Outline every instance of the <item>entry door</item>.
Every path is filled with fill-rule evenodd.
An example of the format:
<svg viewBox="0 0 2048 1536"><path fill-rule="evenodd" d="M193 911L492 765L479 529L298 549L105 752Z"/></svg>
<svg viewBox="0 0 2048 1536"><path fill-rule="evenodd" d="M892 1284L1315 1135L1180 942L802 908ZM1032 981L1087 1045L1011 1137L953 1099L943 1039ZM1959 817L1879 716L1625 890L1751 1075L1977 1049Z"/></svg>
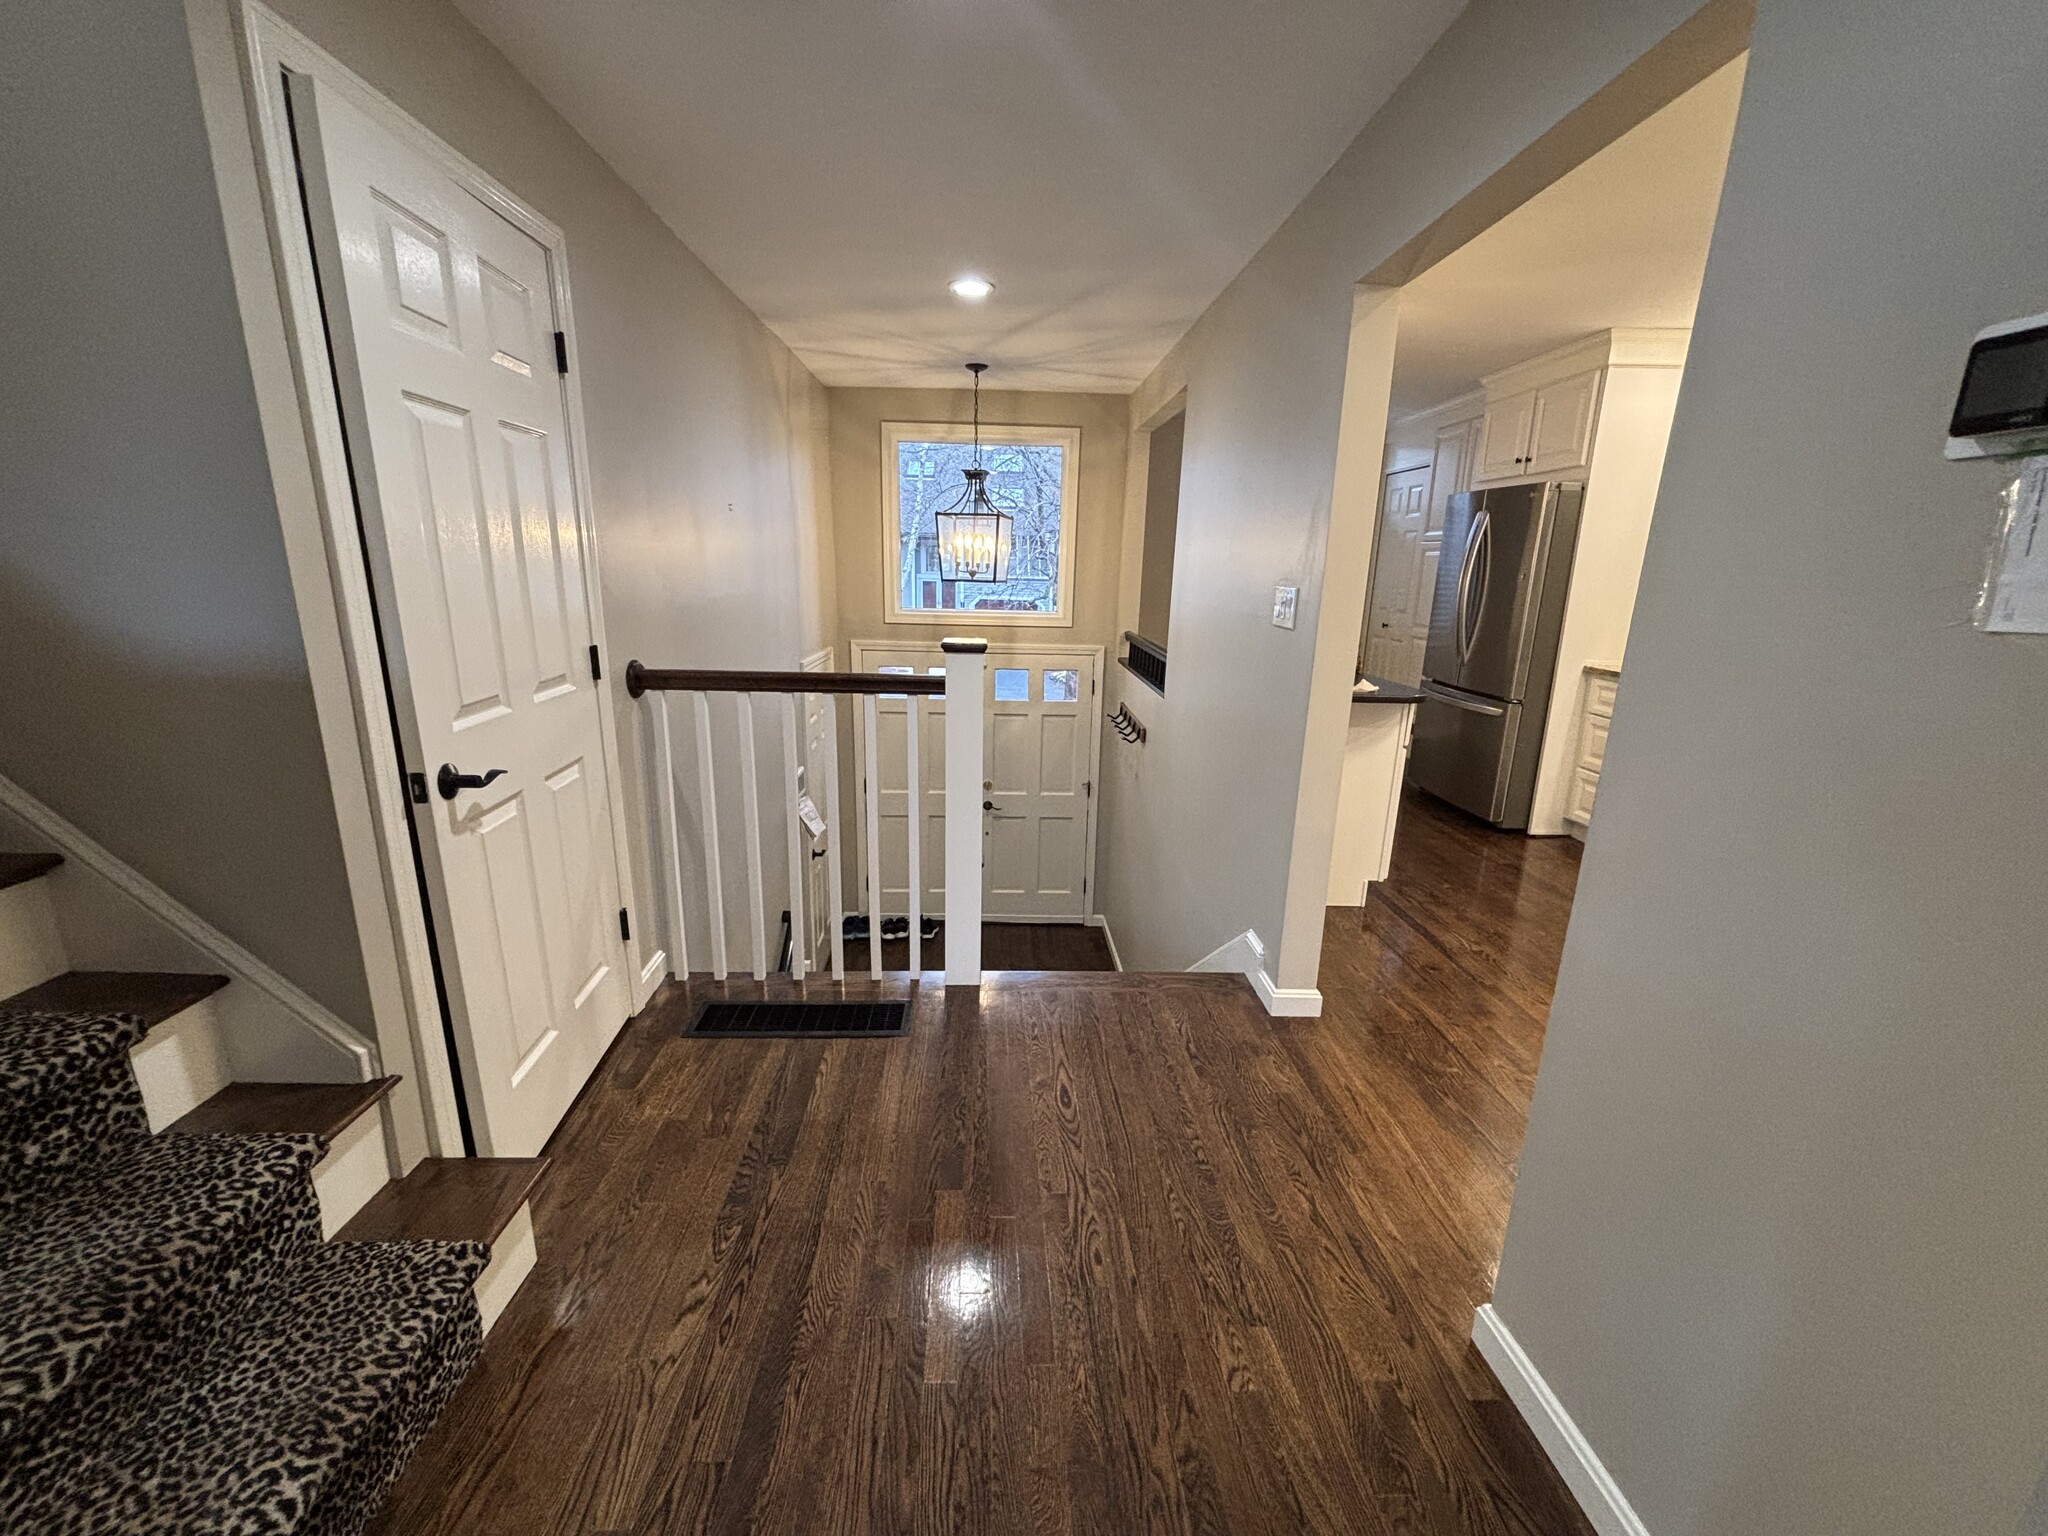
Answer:
<svg viewBox="0 0 2048 1536"><path fill-rule="evenodd" d="M1427 465L1386 476L1383 493L1380 531L1368 618L1365 670L1394 681L1412 683L1420 680L1423 650L1426 643L1433 582L1425 584L1425 548L1431 467Z"/></svg>
<svg viewBox="0 0 2048 1536"><path fill-rule="evenodd" d="M294 78L292 105L353 473L406 765L427 781L412 807L474 1134L483 1154L520 1157L540 1150L631 1009L607 779L591 665L584 543L568 453L547 248L489 208L333 88ZM434 780L443 766L493 781L444 798Z"/></svg>
<svg viewBox="0 0 2048 1536"><path fill-rule="evenodd" d="M1087 914L1096 743L1095 712L1101 654L1086 648L990 647L986 669L983 803L973 809L982 817L984 918L993 921L1082 921ZM906 700L878 701L882 911L906 913L908 788L904 769ZM925 700L920 716L920 785L924 912L943 911L944 793L944 701ZM938 651L861 646L855 660L862 669L943 672Z"/></svg>

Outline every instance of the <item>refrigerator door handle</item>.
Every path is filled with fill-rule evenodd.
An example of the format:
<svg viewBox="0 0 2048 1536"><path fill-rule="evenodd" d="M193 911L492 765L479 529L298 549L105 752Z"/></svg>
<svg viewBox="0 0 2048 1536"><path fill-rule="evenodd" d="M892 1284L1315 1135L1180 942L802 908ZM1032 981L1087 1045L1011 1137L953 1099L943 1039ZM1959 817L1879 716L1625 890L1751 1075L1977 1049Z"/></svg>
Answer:
<svg viewBox="0 0 2048 1536"><path fill-rule="evenodd" d="M1425 679L1419 686L1421 691L1432 699L1458 709L1472 713L1492 717L1505 716L1505 707L1483 703L1470 697L1442 687Z"/></svg>
<svg viewBox="0 0 2048 1536"><path fill-rule="evenodd" d="M1476 627L1470 619L1470 609L1475 571L1479 571L1483 598L1484 585L1490 569L1482 569L1482 561L1490 568L1490 516L1483 508L1479 513L1459 577L1454 618L1454 636L1457 657L1461 665L1468 659L1476 637Z"/></svg>

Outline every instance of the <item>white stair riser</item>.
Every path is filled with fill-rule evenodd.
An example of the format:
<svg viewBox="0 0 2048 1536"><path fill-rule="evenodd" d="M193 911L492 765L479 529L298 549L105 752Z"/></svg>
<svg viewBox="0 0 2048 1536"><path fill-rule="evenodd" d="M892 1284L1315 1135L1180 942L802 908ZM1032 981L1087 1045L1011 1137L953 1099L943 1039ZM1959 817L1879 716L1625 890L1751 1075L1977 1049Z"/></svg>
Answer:
<svg viewBox="0 0 2048 1536"><path fill-rule="evenodd" d="M151 1131L157 1132L205 1102L230 1082L229 1064L222 1038L216 993L159 1024L130 1052L130 1062L141 1091Z"/></svg>
<svg viewBox="0 0 2048 1536"><path fill-rule="evenodd" d="M0 891L0 999L38 985L70 969L45 880L39 877Z"/></svg>
<svg viewBox="0 0 2048 1536"><path fill-rule="evenodd" d="M537 1263L537 1250L529 1203L523 1205L493 1243L491 1260L473 1287L482 1317L483 1327L486 1335Z"/></svg>
<svg viewBox="0 0 2048 1536"><path fill-rule="evenodd" d="M313 1180L321 1211L323 1237L332 1238L389 1180L382 1122L383 1109L381 1103L361 1115L335 1137L323 1159L314 1167Z"/></svg>

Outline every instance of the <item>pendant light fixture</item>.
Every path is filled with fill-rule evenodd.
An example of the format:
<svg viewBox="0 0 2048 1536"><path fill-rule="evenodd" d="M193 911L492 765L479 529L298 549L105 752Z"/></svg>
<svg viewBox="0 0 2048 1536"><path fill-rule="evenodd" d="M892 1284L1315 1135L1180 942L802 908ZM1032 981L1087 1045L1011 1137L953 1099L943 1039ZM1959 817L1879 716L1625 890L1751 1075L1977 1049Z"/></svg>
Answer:
<svg viewBox="0 0 2048 1536"><path fill-rule="evenodd" d="M974 377L974 443L972 467L962 471L967 483L951 504L936 514L936 539L942 580L957 582L998 583L1008 580L1015 519L989 498L986 469L982 464L979 437L979 385L987 363L973 362L965 365Z"/></svg>

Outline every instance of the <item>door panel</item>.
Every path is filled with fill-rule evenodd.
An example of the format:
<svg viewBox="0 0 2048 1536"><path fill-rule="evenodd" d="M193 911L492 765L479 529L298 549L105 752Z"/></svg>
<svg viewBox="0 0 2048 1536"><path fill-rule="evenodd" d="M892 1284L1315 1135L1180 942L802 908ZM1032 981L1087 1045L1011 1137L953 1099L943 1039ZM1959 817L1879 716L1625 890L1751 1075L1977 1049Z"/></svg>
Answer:
<svg viewBox="0 0 2048 1536"><path fill-rule="evenodd" d="M407 765L432 780L443 762L465 773L505 770L490 786L412 807L477 1149L491 1156L537 1153L631 1009L601 721L585 659L592 636L561 381L549 357L553 319L548 252L333 90L295 77L291 85L313 241L383 643Z"/></svg>
<svg viewBox="0 0 2048 1536"><path fill-rule="evenodd" d="M1367 670L1401 683L1419 680L1420 647L1427 632L1428 597L1418 595L1418 584L1424 577L1426 551L1441 542L1426 533L1428 497L1433 470L1428 465L1387 476L1383 491L1380 532L1366 623ZM1422 627L1417 630L1416 613L1422 612Z"/></svg>

